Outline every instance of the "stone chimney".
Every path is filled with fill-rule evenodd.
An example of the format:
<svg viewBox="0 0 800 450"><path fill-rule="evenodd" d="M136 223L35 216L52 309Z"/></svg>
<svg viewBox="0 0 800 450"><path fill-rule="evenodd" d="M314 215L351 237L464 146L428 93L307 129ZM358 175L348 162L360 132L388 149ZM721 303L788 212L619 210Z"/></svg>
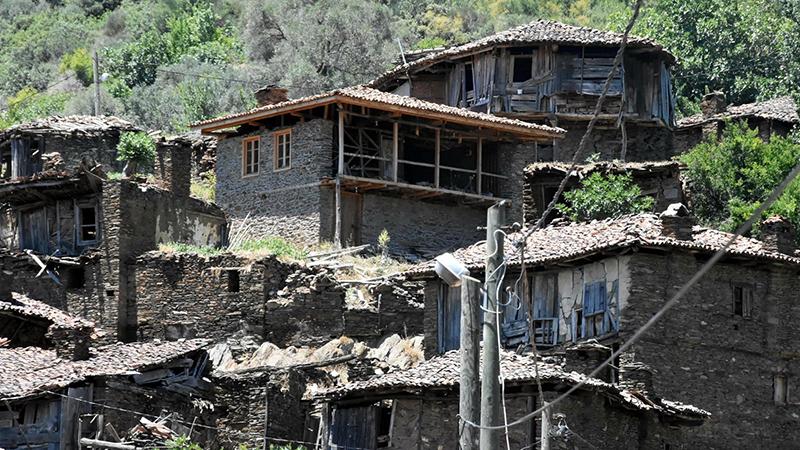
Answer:
<svg viewBox="0 0 800 450"><path fill-rule="evenodd" d="M585 375L590 373L603 363L612 354L612 349L596 342L590 341L579 343L565 350L565 359L564 370L567 372L577 372ZM611 382L611 371L610 370L600 373L597 377L604 381Z"/></svg>
<svg viewBox="0 0 800 450"><path fill-rule="evenodd" d="M275 85L267 85L255 91L254 95L259 106L265 106L282 102L288 100L288 93L287 89L279 87Z"/></svg>
<svg viewBox="0 0 800 450"><path fill-rule="evenodd" d="M162 186L177 196L186 197L190 196L192 151L191 144L176 140L169 141L161 141L157 143L156 155L155 172L156 176L162 181Z"/></svg>
<svg viewBox="0 0 800 450"><path fill-rule="evenodd" d="M789 220L779 215L775 215L765 220L762 225L761 230L761 239L764 243L767 249L790 255L794 255L796 249L795 244L796 231Z"/></svg>
<svg viewBox="0 0 800 450"><path fill-rule="evenodd" d="M673 203L665 211L661 213L660 217L662 224L662 233L664 236L680 240L693 240L692 229L695 224L695 219L684 205L680 203Z"/></svg>
<svg viewBox="0 0 800 450"><path fill-rule="evenodd" d="M626 361L625 355L620 355L619 378L619 386L624 389L635 390L647 394L653 394L653 372L650 367L640 362L630 361Z"/></svg>
<svg viewBox="0 0 800 450"><path fill-rule="evenodd" d="M723 112L727 108L727 104L725 94L719 91L715 91L708 94L704 95L700 105L701 110L704 116L711 116Z"/></svg>
<svg viewBox="0 0 800 450"><path fill-rule="evenodd" d="M52 343L58 357L73 361L80 361L89 359L90 355L90 346L92 342L92 336L95 328L91 327L65 328L65 327L50 326L47 333L47 337Z"/></svg>

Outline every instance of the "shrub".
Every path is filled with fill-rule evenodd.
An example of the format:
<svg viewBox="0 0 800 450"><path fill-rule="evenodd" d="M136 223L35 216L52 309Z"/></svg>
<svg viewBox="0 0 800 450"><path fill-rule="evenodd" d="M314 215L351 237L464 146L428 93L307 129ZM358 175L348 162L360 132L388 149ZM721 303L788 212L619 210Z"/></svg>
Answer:
<svg viewBox="0 0 800 450"><path fill-rule="evenodd" d="M565 203L561 203L556 206L559 211L574 221L584 221L617 217L623 215L644 212L652 209L654 201L651 197L642 196L640 188L633 181L630 175L626 174L605 176L598 173L594 173L582 180L579 188L564 193Z"/></svg>
<svg viewBox="0 0 800 450"><path fill-rule="evenodd" d="M74 51L64 55L61 59L59 67L59 72L64 73L68 71L73 71L84 86L88 86L93 83L93 64L92 57L86 48L79 48Z"/></svg>
<svg viewBox="0 0 800 450"><path fill-rule="evenodd" d="M152 165L155 160L156 152L156 148L155 143L151 137L143 132L125 132L120 135L120 140L117 149L117 160L128 162L124 171L126 176L130 176L135 172L139 165Z"/></svg>

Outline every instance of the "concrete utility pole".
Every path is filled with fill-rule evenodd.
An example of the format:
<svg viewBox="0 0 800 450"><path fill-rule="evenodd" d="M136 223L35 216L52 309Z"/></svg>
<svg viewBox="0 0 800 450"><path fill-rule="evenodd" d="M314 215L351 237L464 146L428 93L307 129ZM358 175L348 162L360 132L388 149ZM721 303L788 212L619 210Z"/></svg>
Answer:
<svg viewBox="0 0 800 450"><path fill-rule="evenodd" d="M481 412L480 423L483 427L500 425L501 389L499 379L500 372L498 322L500 313L494 313L489 311L498 311L498 289L499 273L496 269L502 264L504 257L504 243L503 234L499 232L505 221L506 201L502 201L487 209L487 234L486 245L487 257L485 266L487 298L483 327L483 362L481 386ZM480 450L491 450L497 448L499 442L500 430L480 429Z"/></svg>
<svg viewBox="0 0 800 450"><path fill-rule="evenodd" d="M480 419L480 390L478 373L479 367L480 340L479 323L480 282L465 275L462 279L461 292L461 330L460 334L461 362L459 402L459 416L473 423L478 423ZM460 425L460 450L478 450L478 430L462 421Z"/></svg>
<svg viewBox="0 0 800 450"><path fill-rule="evenodd" d="M93 72L94 94L94 115L99 117L100 113L100 103L99 66L99 61L96 49L93 52Z"/></svg>

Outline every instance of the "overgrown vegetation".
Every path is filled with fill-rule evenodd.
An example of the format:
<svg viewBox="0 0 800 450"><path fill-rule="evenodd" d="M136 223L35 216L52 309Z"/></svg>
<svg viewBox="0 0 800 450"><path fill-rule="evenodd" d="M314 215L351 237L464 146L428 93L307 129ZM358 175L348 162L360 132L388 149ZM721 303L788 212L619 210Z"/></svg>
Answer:
<svg viewBox="0 0 800 450"><path fill-rule="evenodd" d="M126 166L123 171L126 176L130 176L134 174L138 168L151 166L155 160L156 154L156 145L152 138L145 132L125 132L120 135L120 139L117 148L117 160L126 162Z"/></svg>
<svg viewBox="0 0 800 450"><path fill-rule="evenodd" d="M275 237L260 238L262 239L248 240L244 241L234 247L220 248L221 247L202 246L172 242L159 245L159 250L163 252L172 253L191 253L206 256L213 256L228 252L255 257L273 255L279 258L294 260L301 260L305 258L307 254L305 250L290 243L283 238Z"/></svg>
<svg viewBox="0 0 800 450"><path fill-rule="evenodd" d="M618 217L623 215L644 212L652 210L654 201L651 197L643 196L640 189L628 174L613 174L605 175L595 172L582 180L578 188L563 193L564 202L557 205L559 211L573 221L587 221Z"/></svg>
<svg viewBox="0 0 800 450"><path fill-rule="evenodd" d="M190 193L193 197L210 202L215 202L216 175L212 172L203 174L200 179L192 179L190 186Z"/></svg>
<svg viewBox="0 0 800 450"><path fill-rule="evenodd" d="M745 124L731 123L726 126L721 139L710 139L700 144L680 159L688 165L687 177L692 196L693 211L701 222L711 227L733 231L752 214L800 160L800 146L795 138L774 137L767 142L761 141L756 130L749 129ZM766 212L762 220L774 214L779 214L789 219L796 227L800 226L800 181L795 180L784 193Z"/></svg>

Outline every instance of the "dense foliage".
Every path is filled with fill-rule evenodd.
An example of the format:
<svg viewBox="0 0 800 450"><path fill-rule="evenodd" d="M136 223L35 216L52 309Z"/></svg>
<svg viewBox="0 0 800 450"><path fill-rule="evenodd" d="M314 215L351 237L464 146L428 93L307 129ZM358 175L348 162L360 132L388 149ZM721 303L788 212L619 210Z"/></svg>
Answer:
<svg viewBox="0 0 800 450"><path fill-rule="evenodd" d="M557 205L559 211L573 221L586 221L618 217L623 215L651 211L654 201L652 197L642 195L640 188L633 181L629 174L611 174L605 175L595 172L582 180L578 188L565 192L563 196L565 202Z"/></svg>
<svg viewBox="0 0 800 450"><path fill-rule="evenodd" d="M120 135L120 139L117 148L117 154L118 160L145 166L151 164L155 161L156 151L156 145L152 138L144 132L125 132Z"/></svg>
<svg viewBox="0 0 800 450"><path fill-rule="evenodd" d="M743 124L730 124L725 130L721 139L703 142L681 158L688 166L687 177L692 194L693 212L707 225L729 231L734 230L750 216L780 183L800 160L800 145L791 138L774 137L768 142L761 141L756 130L749 129ZM789 219L796 227L800 226L800 181L795 181L768 210L762 219L774 214L780 214Z"/></svg>

